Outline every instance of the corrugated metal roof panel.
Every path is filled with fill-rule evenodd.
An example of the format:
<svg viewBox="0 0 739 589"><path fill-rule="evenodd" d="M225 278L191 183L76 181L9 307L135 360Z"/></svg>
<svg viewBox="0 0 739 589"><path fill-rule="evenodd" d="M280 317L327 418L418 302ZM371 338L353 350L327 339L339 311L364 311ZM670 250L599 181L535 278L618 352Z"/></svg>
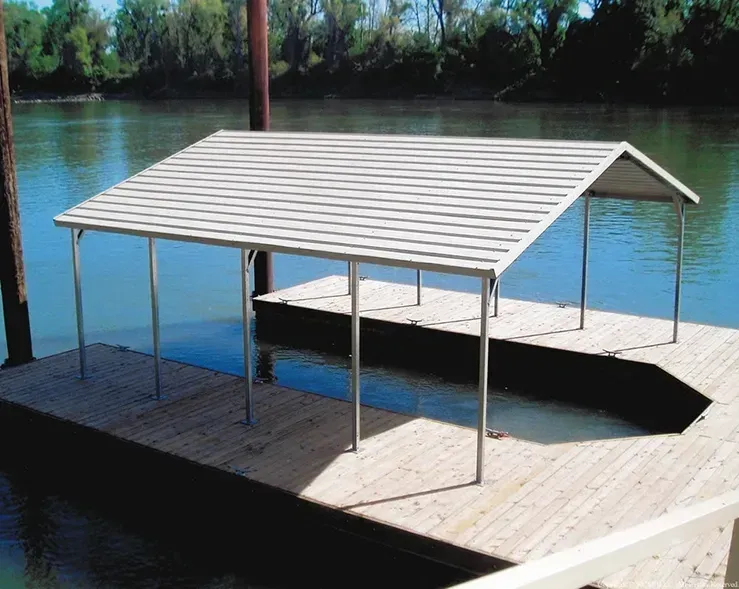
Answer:
<svg viewBox="0 0 739 589"><path fill-rule="evenodd" d="M483 276L499 275L579 196L588 190L599 195L672 201L674 197L697 203L696 195L627 143L520 140L414 136L220 131L54 218L58 226L126 233L145 236Z"/></svg>

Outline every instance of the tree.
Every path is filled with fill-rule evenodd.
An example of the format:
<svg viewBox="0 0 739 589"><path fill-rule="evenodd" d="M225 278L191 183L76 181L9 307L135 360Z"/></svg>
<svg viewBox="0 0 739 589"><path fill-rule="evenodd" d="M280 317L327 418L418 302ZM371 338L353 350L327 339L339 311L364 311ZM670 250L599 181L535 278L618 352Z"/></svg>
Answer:
<svg viewBox="0 0 739 589"><path fill-rule="evenodd" d="M120 6L114 17L115 49L122 60L131 64L136 68L154 69L162 64L163 54L163 44L166 34L166 14L169 8L169 0L120 0Z"/></svg>
<svg viewBox="0 0 739 589"><path fill-rule="evenodd" d="M324 58L328 67L333 67L338 60L347 56L355 28L360 19L364 16L364 4L359 0L321 0L321 7L324 19L323 26Z"/></svg>
<svg viewBox="0 0 739 589"><path fill-rule="evenodd" d="M278 50L277 55L289 65L290 70L296 71L307 63L311 46L311 41L313 34L313 23L321 8L319 0L271 0L269 5L270 15L271 32L276 38L275 44Z"/></svg>
<svg viewBox="0 0 739 589"><path fill-rule="evenodd" d="M548 67L555 51L560 47L564 39L568 27L577 15L578 0L525 0L520 3L521 16L536 39L539 46L539 53L542 67Z"/></svg>
<svg viewBox="0 0 739 589"><path fill-rule="evenodd" d="M229 26L228 31L230 34L230 43L234 48L233 60L235 72L242 73L245 68L245 56L247 52L246 40L247 22L246 0L228 0L226 3L227 17Z"/></svg>
<svg viewBox="0 0 739 589"><path fill-rule="evenodd" d="M43 50L43 38L46 25L46 20L41 12L34 6L23 2L21 3L5 3L4 17L7 42L9 73L12 78L39 78L49 74L56 68L58 61L55 56L46 55Z"/></svg>
<svg viewBox="0 0 739 589"><path fill-rule="evenodd" d="M578 0L269 0L269 41L272 75L286 74L278 86L291 94L350 93L355 96L431 94L461 90L529 99L533 96L585 100L638 101L739 102L739 77L730 74L730 68L739 52L739 0L585 0L593 11L592 18L577 18ZM112 20L90 5L90 0L54 0L43 11L23 0L10 1L5 10L11 89L78 90L114 83L148 92L182 88L233 89L246 79L246 0L121 0Z"/></svg>
<svg viewBox="0 0 739 589"><path fill-rule="evenodd" d="M43 10L47 24L44 39L45 47L48 53L56 52L62 47L69 32L74 28L79 26L84 27L88 17L92 10L88 0L53 0L51 6Z"/></svg>
<svg viewBox="0 0 739 589"><path fill-rule="evenodd" d="M168 28L174 39L178 63L182 71L195 74L213 73L214 69L221 64L224 56L224 29L226 21L226 10L222 0L180 0L168 15L170 24Z"/></svg>
<svg viewBox="0 0 739 589"><path fill-rule="evenodd" d="M75 26L65 35L62 54L62 62L76 77L84 79L92 77L92 55L91 48L89 44L86 30L81 26Z"/></svg>
<svg viewBox="0 0 739 589"><path fill-rule="evenodd" d="M92 9L88 0L53 0L51 6L42 11L46 21L46 26L43 37L43 45L47 55L59 55L59 65L75 82L77 86L93 87L109 75L104 64L111 63L107 51L110 44L109 33L110 23L97 11Z"/></svg>
<svg viewBox="0 0 739 589"><path fill-rule="evenodd" d="M431 4L432 7L436 16L440 33L440 48L444 49L446 45L446 25L447 3L450 0L434 0Z"/></svg>

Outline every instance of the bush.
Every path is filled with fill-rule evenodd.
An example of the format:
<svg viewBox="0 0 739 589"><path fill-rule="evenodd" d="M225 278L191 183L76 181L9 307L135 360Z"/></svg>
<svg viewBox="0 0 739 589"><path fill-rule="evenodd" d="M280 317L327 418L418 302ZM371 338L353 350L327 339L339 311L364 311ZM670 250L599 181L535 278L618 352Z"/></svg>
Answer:
<svg viewBox="0 0 739 589"><path fill-rule="evenodd" d="M280 60L271 64L269 68L271 77L279 77L287 73L290 69L290 64L285 61Z"/></svg>

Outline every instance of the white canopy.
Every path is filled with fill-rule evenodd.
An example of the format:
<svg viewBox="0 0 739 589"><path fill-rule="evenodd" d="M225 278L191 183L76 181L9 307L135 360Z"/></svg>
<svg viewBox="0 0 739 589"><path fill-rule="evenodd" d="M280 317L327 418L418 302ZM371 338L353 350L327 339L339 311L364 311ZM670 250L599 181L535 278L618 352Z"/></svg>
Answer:
<svg viewBox="0 0 739 589"><path fill-rule="evenodd" d="M673 341L677 341L680 303L680 284L686 203L698 203L699 197L628 143L584 142L338 134L238 132L220 131L54 218L57 225L71 228L81 377L87 375L80 275L79 242L83 228L148 237L156 398L162 398L157 275L155 237L241 248L242 302L246 424L254 425L250 322L250 268L256 251L272 251L350 261L350 291L352 298L352 449L358 449L360 438L360 389L359 262L417 268L418 301L421 305L421 269L478 276L481 284L480 359L476 481L484 482L484 444L486 429L490 300L494 295L494 313L497 317L500 274L579 197L585 193L580 329L584 328L587 293L589 214L591 197L610 197L673 202L679 215Z"/></svg>
<svg viewBox="0 0 739 589"><path fill-rule="evenodd" d="M493 278L498 276L584 192L592 196L698 203L698 196L628 143L521 140L416 136L220 131L56 217L55 225L234 247L363 262Z"/></svg>

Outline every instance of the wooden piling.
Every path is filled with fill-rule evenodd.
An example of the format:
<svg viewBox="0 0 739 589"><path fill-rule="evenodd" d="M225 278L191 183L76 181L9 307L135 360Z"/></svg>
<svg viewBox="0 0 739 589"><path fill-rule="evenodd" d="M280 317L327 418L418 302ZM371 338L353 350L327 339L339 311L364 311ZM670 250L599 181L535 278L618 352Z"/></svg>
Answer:
<svg viewBox="0 0 739 589"><path fill-rule="evenodd" d="M270 122L269 89L268 27L267 20L267 0L247 0L248 37L249 63L249 95L250 129L254 131L268 131ZM265 294L273 291L273 266L272 253L266 252L259 252L254 260L255 290L257 295Z"/></svg>
<svg viewBox="0 0 739 589"><path fill-rule="evenodd" d="M0 117L0 287L2 298L8 356L3 366L9 366L23 364L33 360L32 344L21 240L20 219L13 139L6 43L4 20L0 17L0 106L2 110ZM4 14L3 2L0 0L0 15Z"/></svg>

